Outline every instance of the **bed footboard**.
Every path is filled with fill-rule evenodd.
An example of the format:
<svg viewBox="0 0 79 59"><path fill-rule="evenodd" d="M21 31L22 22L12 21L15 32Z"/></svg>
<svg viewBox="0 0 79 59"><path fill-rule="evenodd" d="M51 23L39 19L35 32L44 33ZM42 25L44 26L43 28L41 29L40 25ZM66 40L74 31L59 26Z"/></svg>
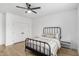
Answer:
<svg viewBox="0 0 79 59"><path fill-rule="evenodd" d="M26 48L32 50L41 54L41 55L45 55L51 56L51 49L50 45L46 42L39 41L40 40L35 40L30 38L26 38L25 43L25 50L26 52ZM37 43L39 42L41 44L38 45ZM41 49L41 48L43 48L43 53ZM49 48L46 48L46 44L48 47ZM36 49L40 48L39 51ZM48 53L46 54L46 50ZM33 47L36 46L36 48ZM34 44L35 42L36 44ZM42 45L43 43L43 47ZM29 42L29 43L28 44L28 42ZM31 44L31 42L32 42L32 43ZM29 45L29 46L28 47L28 45Z"/></svg>

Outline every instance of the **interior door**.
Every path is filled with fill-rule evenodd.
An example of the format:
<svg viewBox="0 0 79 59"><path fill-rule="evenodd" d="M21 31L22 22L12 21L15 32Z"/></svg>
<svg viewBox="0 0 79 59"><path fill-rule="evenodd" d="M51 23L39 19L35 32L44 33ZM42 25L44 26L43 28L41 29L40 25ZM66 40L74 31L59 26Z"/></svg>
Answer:
<svg viewBox="0 0 79 59"><path fill-rule="evenodd" d="M28 29L28 24L27 23L17 22L14 24L14 30L15 28L14 33L14 41L15 43L18 42L24 41L25 39L28 35L29 34Z"/></svg>

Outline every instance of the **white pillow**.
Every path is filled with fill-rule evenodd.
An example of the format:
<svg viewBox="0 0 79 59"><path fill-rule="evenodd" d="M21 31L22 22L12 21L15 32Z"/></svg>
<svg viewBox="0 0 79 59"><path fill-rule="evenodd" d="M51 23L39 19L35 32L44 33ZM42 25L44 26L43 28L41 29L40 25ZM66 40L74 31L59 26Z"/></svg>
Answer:
<svg viewBox="0 0 79 59"><path fill-rule="evenodd" d="M43 34L42 37L53 38L59 39L60 37L59 38L59 33L55 33L57 34Z"/></svg>
<svg viewBox="0 0 79 59"><path fill-rule="evenodd" d="M55 34L43 34L42 37L53 38L55 38Z"/></svg>
<svg viewBox="0 0 79 59"><path fill-rule="evenodd" d="M46 37L46 34L43 34L42 37Z"/></svg>
<svg viewBox="0 0 79 59"><path fill-rule="evenodd" d="M59 37L59 33L58 32L55 36L57 40L58 39L61 37Z"/></svg>

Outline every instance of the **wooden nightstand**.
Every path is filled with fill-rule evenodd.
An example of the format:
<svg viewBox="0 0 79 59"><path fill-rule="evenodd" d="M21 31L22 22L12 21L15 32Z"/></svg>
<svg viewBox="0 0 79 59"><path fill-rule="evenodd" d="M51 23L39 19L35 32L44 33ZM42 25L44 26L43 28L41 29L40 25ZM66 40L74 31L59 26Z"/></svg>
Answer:
<svg viewBox="0 0 79 59"><path fill-rule="evenodd" d="M61 42L61 47L67 48L71 48L71 43L70 42L62 41Z"/></svg>

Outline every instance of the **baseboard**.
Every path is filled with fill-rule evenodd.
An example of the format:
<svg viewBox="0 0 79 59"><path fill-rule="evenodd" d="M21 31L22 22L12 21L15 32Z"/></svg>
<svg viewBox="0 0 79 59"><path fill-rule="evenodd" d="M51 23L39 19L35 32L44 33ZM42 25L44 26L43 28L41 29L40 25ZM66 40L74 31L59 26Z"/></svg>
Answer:
<svg viewBox="0 0 79 59"><path fill-rule="evenodd" d="M4 45L4 43L0 43L0 45Z"/></svg>
<svg viewBox="0 0 79 59"><path fill-rule="evenodd" d="M13 45L15 43L6 43L5 46Z"/></svg>
<svg viewBox="0 0 79 59"><path fill-rule="evenodd" d="M15 42L5 43L6 44L2 43L0 45L4 45L7 46L16 44L26 41L24 40L19 42Z"/></svg>
<svg viewBox="0 0 79 59"><path fill-rule="evenodd" d="M13 43L16 44L21 43L25 41L21 41L19 42Z"/></svg>
<svg viewBox="0 0 79 59"><path fill-rule="evenodd" d="M6 46L17 44L25 41L21 41L19 42L18 42L6 44Z"/></svg>
<svg viewBox="0 0 79 59"><path fill-rule="evenodd" d="M5 44L1 44L0 46L5 46Z"/></svg>

